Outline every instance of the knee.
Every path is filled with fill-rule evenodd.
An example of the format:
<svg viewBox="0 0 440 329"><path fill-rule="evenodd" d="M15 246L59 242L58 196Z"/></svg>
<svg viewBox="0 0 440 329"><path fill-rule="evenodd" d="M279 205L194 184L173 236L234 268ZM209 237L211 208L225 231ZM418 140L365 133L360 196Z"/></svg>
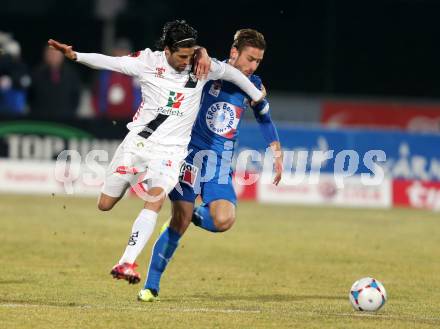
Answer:
<svg viewBox="0 0 440 329"><path fill-rule="evenodd" d="M146 198L144 199L145 203L144 204L144 208L154 211L158 213L160 212L164 203L166 198L166 194L164 190L162 188L158 187L154 187L149 190L145 196Z"/></svg>
<svg viewBox="0 0 440 329"><path fill-rule="evenodd" d="M233 215L221 215L221 214L213 217L214 223L216 227L219 232L223 232L228 230L232 227L235 222L235 216Z"/></svg>
<svg viewBox="0 0 440 329"><path fill-rule="evenodd" d="M163 199L153 202L147 201L144 204L144 208L147 209L151 210L158 213L161 211L163 204Z"/></svg>
<svg viewBox="0 0 440 329"><path fill-rule="evenodd" d="M99 210L104 211L108 211L112 209L114 204L105 200L99 200L97 206Z"/></svg>

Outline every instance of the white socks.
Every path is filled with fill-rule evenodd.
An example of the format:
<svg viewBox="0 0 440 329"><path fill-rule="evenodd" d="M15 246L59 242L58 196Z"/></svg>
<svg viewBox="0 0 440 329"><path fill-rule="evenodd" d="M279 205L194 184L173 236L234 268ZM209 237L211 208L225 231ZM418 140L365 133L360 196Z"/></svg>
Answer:
<svg viewBox="0 0 440 329"><path fill-rule="evenodd" d="M153 233L158 215L158 213L147 209L143 209L139 214L132 227L132 232L130 237L125 251L122 257L119 261L119 264L128 263L134 263L139 254L141 253L144 247Z"/></svg>

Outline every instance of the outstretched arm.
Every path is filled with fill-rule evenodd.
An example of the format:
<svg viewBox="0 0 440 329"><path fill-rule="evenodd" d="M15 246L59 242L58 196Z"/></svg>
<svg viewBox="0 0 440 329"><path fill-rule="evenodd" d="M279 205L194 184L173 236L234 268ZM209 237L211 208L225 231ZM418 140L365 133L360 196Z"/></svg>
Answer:
<svg viewBox="0 0 440 329"><path fill-rule="evenodd" d="M274 156L274 162L275 176L272 184L278 185L281 179L283 170L283 158L282 153L281 146L278 135L277 130L271 118L270 113L270 109L268 101L265 99L259 103L252 106L253 113L260 127L260 129L266 142L269 144Z"/></svg>
<svg viewBox="0 0 440 329"><path fill-rule="evenodd" d="M135 58L127 56L117 57L108 56L100 54L92 53L85 53L75 52L71 46L66 44L61 43L52 39L48 41L49 46L53 47L55 49L60 51L69 59L78 62L94 69L102 69L114 71L133 76L137 76L139 71L140 62Z"/></svg>
<svg viewBox="0 0 440 329"><path fill-rule="evenodd" d="M233 83L245 92L254 102L258 103L262 101L266 95L262 91L255 87L245 75L237 69L229 64L225 64L225 69L223 74L222 79Z"/></svg>
<svg viewBox="0 0 440 329"><path fill-rule="evenodd" d="M258 102L262 101L265 96L265 94L257 88L254 85L246 76L237 69L230 65L219 61L213 58L212 57L211 62L210 71L208 75L208 80L215 80L222 79L230 82L236 85L246 93L253 101Z"/></svg>

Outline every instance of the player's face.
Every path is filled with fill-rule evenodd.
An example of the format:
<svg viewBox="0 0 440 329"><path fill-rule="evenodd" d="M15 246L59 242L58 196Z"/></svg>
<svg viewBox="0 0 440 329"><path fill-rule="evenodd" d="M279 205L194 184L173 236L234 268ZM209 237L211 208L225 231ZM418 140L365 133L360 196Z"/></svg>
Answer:
<svg viewBox="0 0 440 329"><path fill-rule="evenodd" d="M165 52L168 62L175 70L180 72L184 70L188 65L192 64L192 60L194 55L195 50L194 46L190 48L178 48L178 50L174 52L172 52L167 48L165 48Z"/></svg>
<svg viewBox="0 0 440 329"><path fill-rule="evenodd" d="M240 53L236 48L232 48L230 54L230 58L229 63L238 69L244 74L248 76L252 75L257 69L263 58L264 54L264 50L252 47L244 47Z"/></svg>

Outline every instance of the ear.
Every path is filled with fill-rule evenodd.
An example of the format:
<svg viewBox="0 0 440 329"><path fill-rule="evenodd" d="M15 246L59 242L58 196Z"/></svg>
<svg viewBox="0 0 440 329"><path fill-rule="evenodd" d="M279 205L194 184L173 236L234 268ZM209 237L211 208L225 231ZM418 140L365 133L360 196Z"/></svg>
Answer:
<svg viewBox="0 0 440 329"><path fill-rule="evenodd" d="M165 54L167 57L170 56L171 52L168 46L167 45L164 49Z"/></svg>
<svg viewBox="0 0 440 329"><path fill-rule="evenodd" d="M234 61L238 58L239 52L238 54L238 49L234 47L232 47L230 51L230 58L233 62Z"/></svg>

